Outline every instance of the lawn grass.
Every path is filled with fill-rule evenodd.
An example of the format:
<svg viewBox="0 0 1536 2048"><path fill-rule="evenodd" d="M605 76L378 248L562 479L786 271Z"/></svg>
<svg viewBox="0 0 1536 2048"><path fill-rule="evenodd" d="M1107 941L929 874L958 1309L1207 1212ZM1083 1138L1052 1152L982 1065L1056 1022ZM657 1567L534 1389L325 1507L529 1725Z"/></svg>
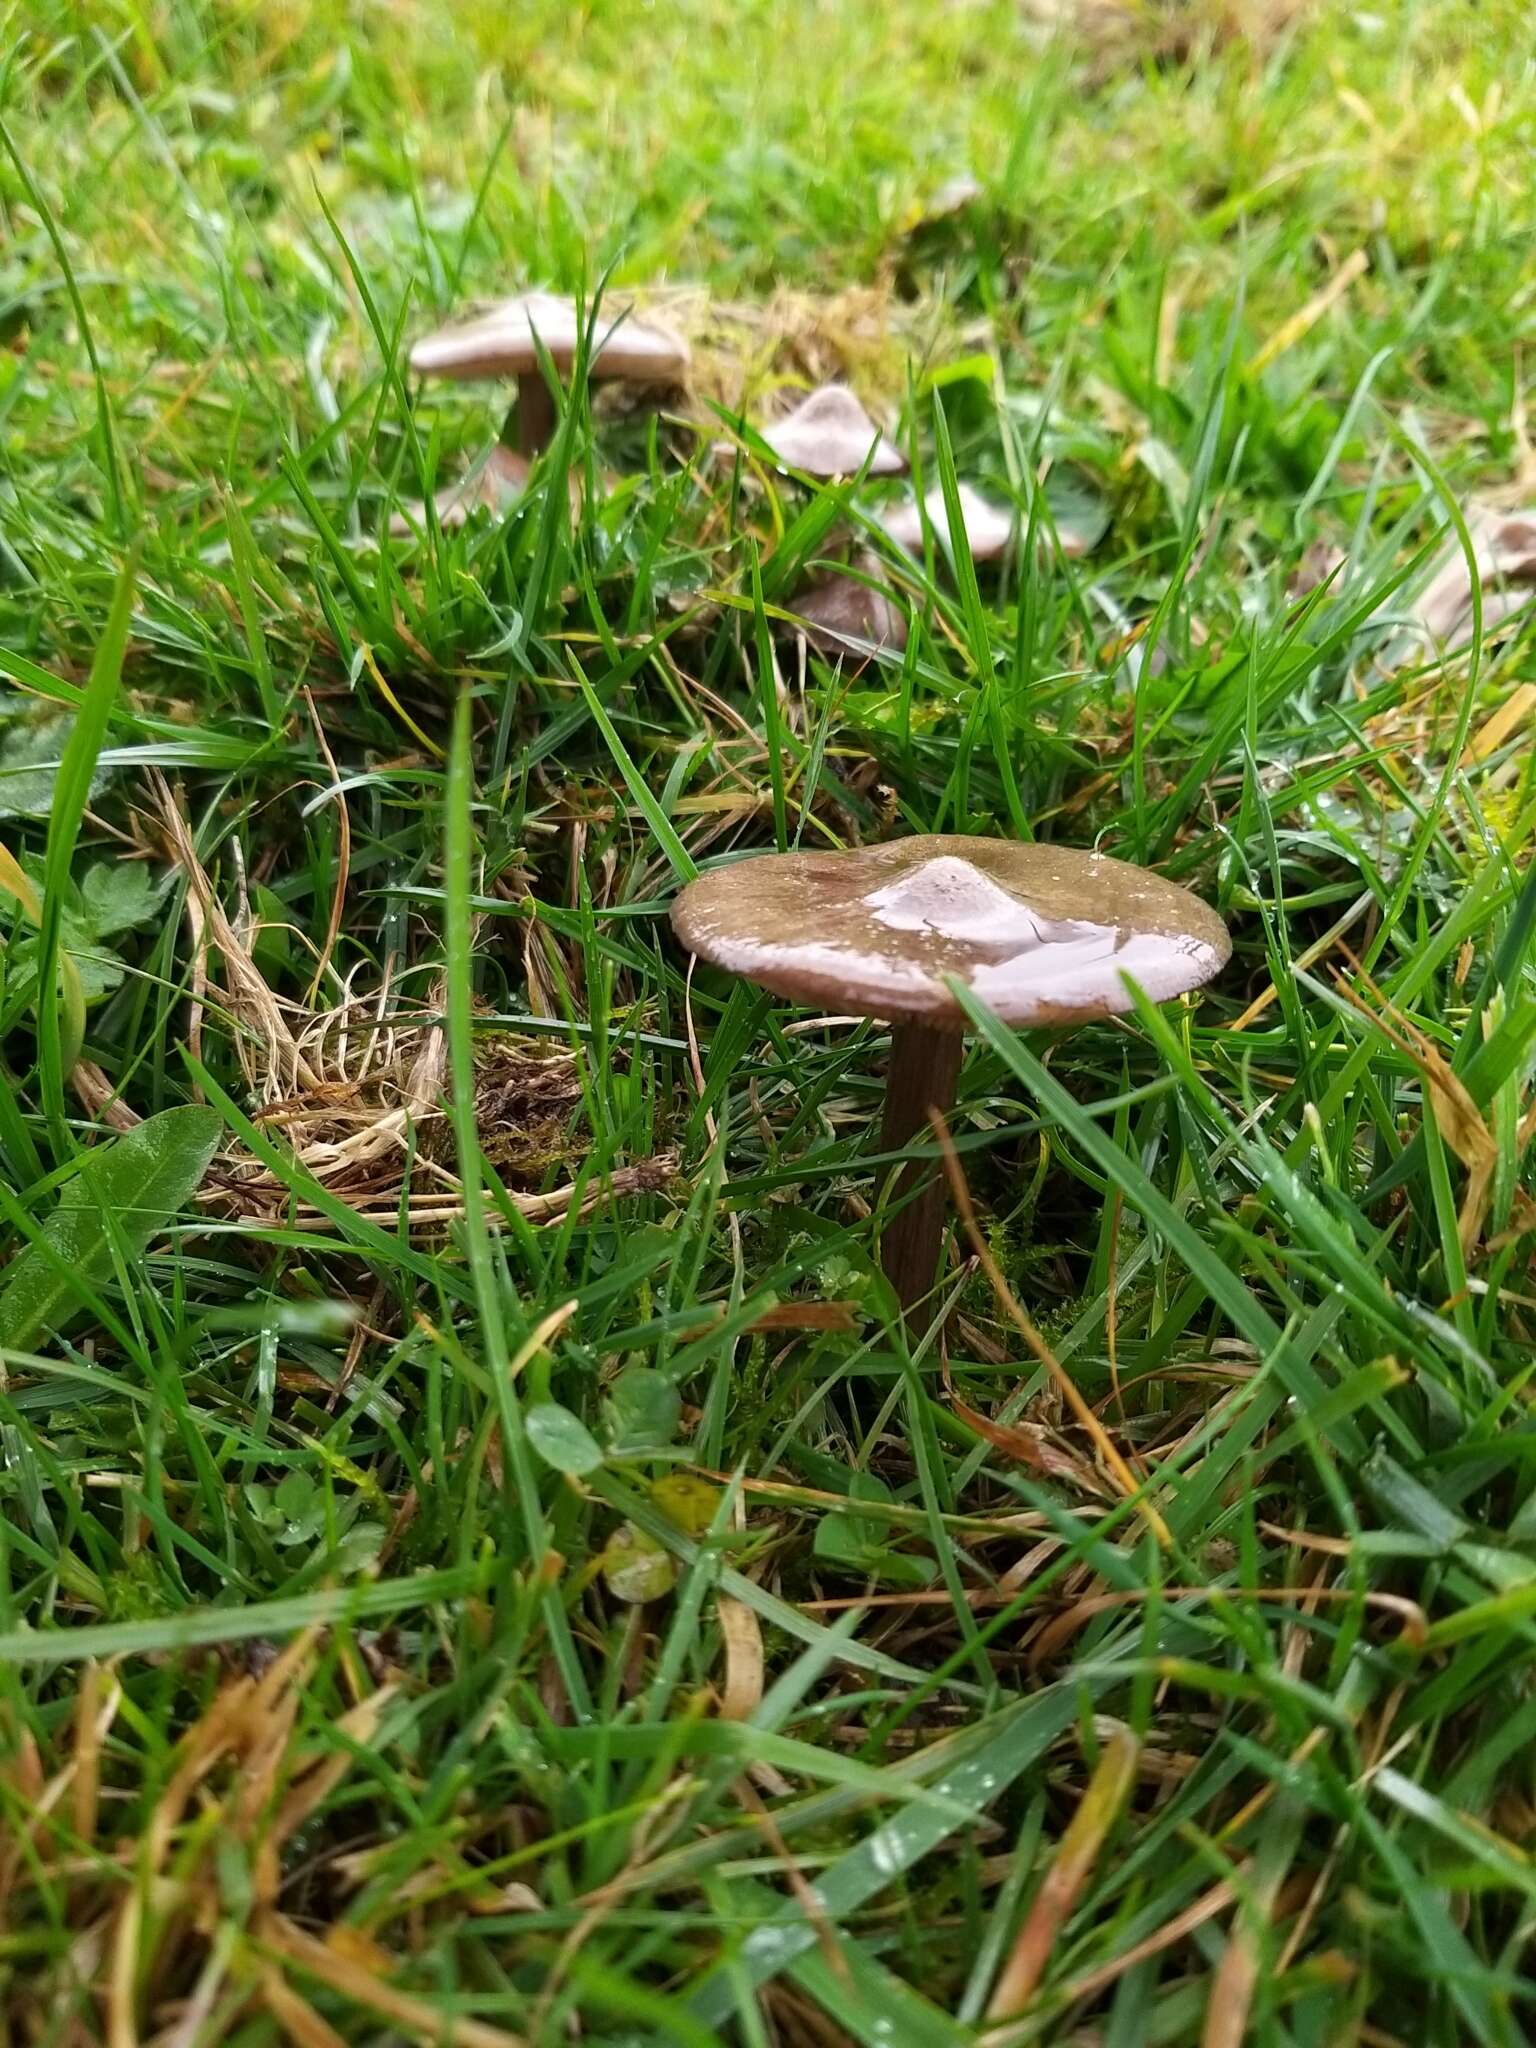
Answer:
<svg viewBox="0 0 1536 2048"><path fill-rule="evenodd" d="M265 6L0 6L0 1453L0 2003L27 2043L918 2044L1520 2043L1530 2030L1536 1827L1533 1067L1532 632L1517 620L1443 658L1392 666L1390 627L1473 494L1536 495L1526 418L1536 89L1524 6L1455 0L1307 13L1085 9L1078 34L999 5ZM1015 1036L978 1007L953 1136L1001 1287L957 1236L942 1343L907 1344L878 1273L880 1026L811 1019L680 957L665 908L694 867L743 851L941 830L1042 837L1156 865L1222 909L1236 954L1200 1000L1061 1035ZM694 338L696 386L655 415L574 398L552 457L508 516L389 540L391 513L454 476L497 429L504 391L412 386L402 345L435 318L522 283L645 294ZM888 415L929 487L953 465L1027 522L1013 566L899 556L872 525L880 492L775 480L751 432L785 388L836 372ZM904 658L828 666L781 624L806 570L855 526L913 621ZM1130 1497L1059 1391L1064 1367L1138 1480ZM1348 561L1307 597L1286 585L1315 543ZM959 213L927 213L959 174L980 188Z"/></svg>

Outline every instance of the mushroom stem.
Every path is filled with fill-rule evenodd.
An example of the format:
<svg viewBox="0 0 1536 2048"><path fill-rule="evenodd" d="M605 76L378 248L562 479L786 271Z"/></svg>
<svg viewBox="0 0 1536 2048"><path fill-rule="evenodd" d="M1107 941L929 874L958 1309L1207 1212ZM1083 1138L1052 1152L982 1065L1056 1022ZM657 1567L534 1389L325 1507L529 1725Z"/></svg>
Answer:
<svg viewBox="0 0 1536 2048"><path fill-rule="evenodd" d="M554 400L540 370L536 367L520 375L517 381L516 427L518 452L531 460L545 449L553 438L557 422Z"/></svg>
<svg viewBox="0 0 1536 2048"><path fill-rule="evenodd" d="M901 1167L886 1199L902 1206L889 1216L882 1233L882 1266L900 1301L909 1332L919 1336L931 1318L929 1298L933 1288L946 1207L944 1181L935 1161L919 1159ZM884 1152L900 1151L914 1139L930 1138L929 1112L935 1109L947 1114L954 1102L964 1051L963 1035L911 1021L893 1025L881 1144Z"/></svg>

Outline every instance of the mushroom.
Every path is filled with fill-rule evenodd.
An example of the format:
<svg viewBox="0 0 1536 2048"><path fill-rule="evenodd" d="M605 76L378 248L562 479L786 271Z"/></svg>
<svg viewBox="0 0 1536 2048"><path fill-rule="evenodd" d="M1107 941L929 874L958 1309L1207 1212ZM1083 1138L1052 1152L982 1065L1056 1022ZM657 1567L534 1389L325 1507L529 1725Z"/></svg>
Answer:
<svg viewBox="0 0 1536 2048"><path fill-rule="evenodd" d="M433 501L440 524L447 530L463 526L475 509L485 507L498 514L504 513L526 487L531 469L527 459L499 442L465 476L436 493ZM391 516L390 534L404 537L418 530L424 524L425 506L415 501Z"/></svg>
<svg viewBox="0 0 1536 2048"><path fill-rule="evenodd" d="M896 1153L927 1131L930 1111L948 1112L954 1102L969 1019L949 984L955 981L988 1004L1006 1025L1068 1027L1130 1010L1129 976L1153 1001L1169 1000L1210 980L1230 956L1230 941L1221 917L1191 893L1153 873L1094 852L966 836L933 834L860 849L764 855L716 867L686 885L672 904L673 930L693 954L789 999L888 1021L893 1026L880 1149ZM901 1204L882 1230L882 1263L913 1333L926 1329L946 1209L942 1184L931 1164L910 1161L897 1176L892 1198Z"/></svg>
<svg viewBox="0 0 1536 2048"><path fill-rule="evenodd" d="M963 481L956 488L965 538L974 562L984 562L1003 556L1012 541L1016 523L1012 510L994 503ZM920 504L912 499L890 512L881 522L887 535L900 546L917 552L923 546L924 514L938 537L949 538L949 522L942 486L935 485Z"/></svg>
<svg viewBox="0 0 1536 2048"><path fill-rule="evenodd" d="M900 653L907 645L908 628L905 614L882 589L863 578L879 578L881 564L871 555L859 555L853 565L861 574L836 573L805 588L791 600L793 609L803 624L805 639L830 660L851 654L866 657L885 650Z"/></svg>
<svg viewBox="0 0 1536 2048"><path fill-rule="evenodd" d="M545 382L539 360L540 346L562 377L570 371L579 349L585 317L575 301L535 290L503 300L478 318L442 329L413 345L409 366L418 373L462 380L510 375L517 379L517 449L530 458L547 446L557 424L553 398ZM686 370L690 353L681 338L634 318L603 313L601 331L594 333L588 364L589 379L654 384L671 383Z"/></svg>
<svg viewBox="0 0 1536 2048"><path fill-rule="evenodd" d="M1387 666L1394 669L1426 658L1436 648L1455 652L1473 638L1473 577L1458 535L1443 552L1435 573L1421 594L1400 613L1395 598L1388 598L1372 616L1370 623L1391 618L1400 620L1400 629L1382 653ZM1536 574L1536 507L1506 513L1476 503L1467 509L1465 520L1477 582L1483 592L1483 631L1487 634L1525 606Z"/></svg>
<svg viewBox="0 0 1536 2048"><path fill-rule="evenodd" d="M1012 508L990 501L968 483L961 482L956 486L962 525L973 561L984 562L1000 558L1012 543L1020 524ZM940 540L949 540L949 519L941 485L935 485L925 496L921 506L913 499L895 508L880 521L886 533L898 545L915 553L923 546L924 516ZM1058 523L1056 531L1062 553L1070 559L1086 555L1096 536L1085 528Z"/></svg>
<svg viewBox="0 0 1536 2048"><path fill-rule="evenodd" d="M922 209L921 222L933 222L945 219L963 210L982 196L982 188L976 179L968 173L960 173L944 181Z"/></svg>
<svg viewBox="0 0 1536 2048"><path fill-rule="evenodd" d="M904 472L908 466L900 450L882 434L851 389L832 383L815 390L790 412L761 430L762 438L784 467L824 479L860 474L883 475Z"/></svg>

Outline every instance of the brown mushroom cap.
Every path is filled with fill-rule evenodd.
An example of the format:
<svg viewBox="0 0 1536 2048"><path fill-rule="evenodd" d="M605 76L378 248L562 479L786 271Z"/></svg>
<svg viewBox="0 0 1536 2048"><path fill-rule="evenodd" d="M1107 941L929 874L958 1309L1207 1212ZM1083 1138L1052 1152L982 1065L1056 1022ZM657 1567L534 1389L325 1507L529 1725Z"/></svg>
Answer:
<svg viewBox="0 0 1536 2048"><path fill-rule="evenodd" d="M881 651L902 652L908 643L908 626L905 614L879 586L880 564L873 556L858 556L855 566L877 580L875 588L859 577L845 573L832 575L799 592L789 601L810 644L830 659L871 655Z"/></svg>
<svg viewBox="0 0 1536 2048"><path fill-rule="evenodd" d="M687 885L672 904L672 921L680 941L699 956L788 998L897 1022L919 1021L936 1029L964 1031L970 1022L944 981L954 976L1011 1025L1068 1024L1130 1010L1127 974L1154 1000L1166 1000L1209 981L1230 956L1230 939L1221 918L1200 899L1158 875L1103 855L1069 848L935 834L855 850L768 855L716 868Z"/></svg>
<svg viewBox="0 0 1536 2048"><path fill-rule="evenodd" d="M853 392L845 386L834 384L818 388L786 415L761 430L762 438L784 466L817 477L855 476L868 465L869 475L904 473L908 465L900 450L882 434Z"/></svg>
<svg viewBox="0 0 1536 2048"><path fill-rule="evenodd" d="M410 352L410 367L418 373L464 380L490 376L524 375L537 369L539 358L535 337L560 373L568 371L575 360L585 316L573 300L533 290L502 301L477 318L448 327L418 341ZM671 380L686 370L690 353L681 338L605 307L598 316L589 367L590 378L653 383Z"/></svg>

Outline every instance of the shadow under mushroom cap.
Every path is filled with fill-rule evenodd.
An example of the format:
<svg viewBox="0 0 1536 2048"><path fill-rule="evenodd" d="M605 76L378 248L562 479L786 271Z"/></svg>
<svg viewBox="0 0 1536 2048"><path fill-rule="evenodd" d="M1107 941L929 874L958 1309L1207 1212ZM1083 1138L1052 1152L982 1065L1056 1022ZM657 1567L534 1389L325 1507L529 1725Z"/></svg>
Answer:
<svg viewBox="0 0 1536 2048"><path fill-rule="evenodd" d="M944 981L954 976L1012 1025L1074 1023L1131 1009L1127 974L1154 1000L1166 1000L1209 981L1230 955L1230 939L1220 917L1198 898L1162 877L1103 855L1073 849L937 834L852 851L768 855L712 870L685 887L672 907L678 939L702 958L792 999L893 1021L918 1020L941 1029L965 1030L969 1021Z"/></svg>

